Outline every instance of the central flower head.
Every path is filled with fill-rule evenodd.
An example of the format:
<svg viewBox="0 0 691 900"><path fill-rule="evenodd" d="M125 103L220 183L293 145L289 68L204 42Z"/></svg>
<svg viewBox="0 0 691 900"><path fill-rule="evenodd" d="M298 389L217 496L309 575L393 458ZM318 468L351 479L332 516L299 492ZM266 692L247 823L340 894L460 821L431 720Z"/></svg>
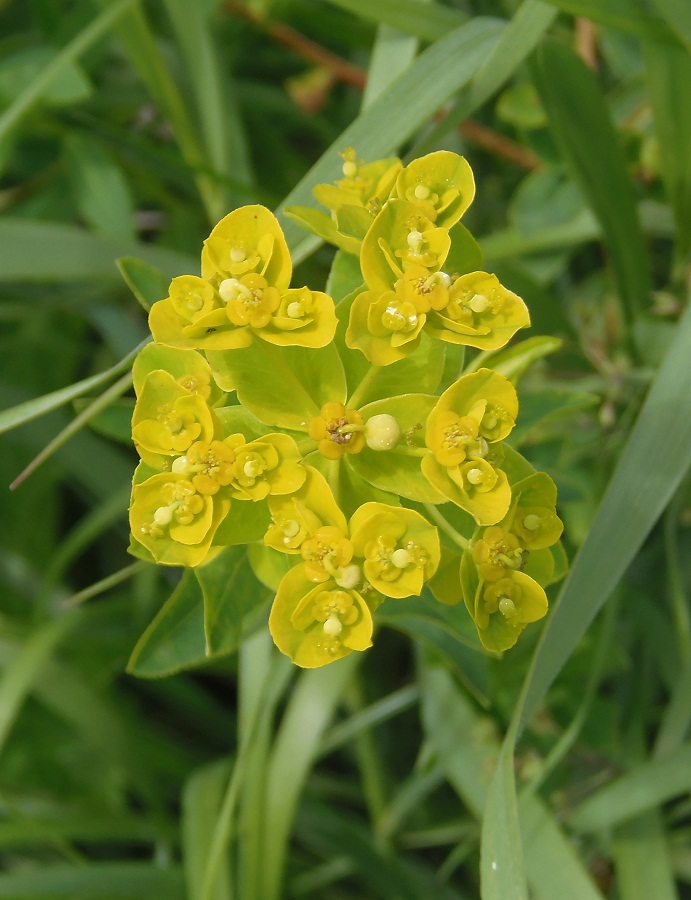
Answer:
<svg viewBox="0 0 691 900"><path fill-rule="evenodd" d="M273 315L280 305L280 293L277 288L269 286L267 280L259 274L250 273L238 278L229 278L221 282L219 286L219 294L226 304L226 311L228 318L234 325L241 326L248 325L254 328L263 328L270 322Z"/></svg>
<svg viewBox="0 0 691 900"><path fill-rule="evenodd" d="M318 415L309 422L308 431L310 437L317 442L319 452L328 459L339 459L346 454L358 453L365 445L364 426L364 418L359 411L352 409L347 409L343 403L333 401L325 404Z"/></svg>

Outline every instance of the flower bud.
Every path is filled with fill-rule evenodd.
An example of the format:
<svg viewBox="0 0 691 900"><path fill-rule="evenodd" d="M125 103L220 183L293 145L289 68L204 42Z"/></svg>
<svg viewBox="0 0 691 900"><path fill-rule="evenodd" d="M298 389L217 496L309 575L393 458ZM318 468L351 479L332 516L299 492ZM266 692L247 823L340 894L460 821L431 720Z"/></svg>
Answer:
<svg viewBox="0 0 691 900"><path fill-rule="evenodd" d="M397 445L401 437L402 431L398 422L392 415L386 414L379 414L368 419L365 425L364 433L366 442L370 449L377 451L383 451L392 449Z"/></svg>

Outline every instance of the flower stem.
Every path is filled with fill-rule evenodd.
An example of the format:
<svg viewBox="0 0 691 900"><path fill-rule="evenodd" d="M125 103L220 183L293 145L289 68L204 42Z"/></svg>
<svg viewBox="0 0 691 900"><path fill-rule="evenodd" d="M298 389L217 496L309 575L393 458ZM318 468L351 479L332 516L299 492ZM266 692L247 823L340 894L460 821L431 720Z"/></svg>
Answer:
<svg viewBox="0 0 691 900"><path fill-rule="evenodd" d="M346 406L350 409L357 409L372 382L380 372L382 367L378 366L372 365L363 378L353 393L347 401Z"/></svg>
<svg viewBox="0 0 691 900"><path fill-rule="evenodd" d="M464 550L470 548L470 540L461 535L444 517L432 503L424 503L423 505L428 515L449 538L459 547Z"/></svg>

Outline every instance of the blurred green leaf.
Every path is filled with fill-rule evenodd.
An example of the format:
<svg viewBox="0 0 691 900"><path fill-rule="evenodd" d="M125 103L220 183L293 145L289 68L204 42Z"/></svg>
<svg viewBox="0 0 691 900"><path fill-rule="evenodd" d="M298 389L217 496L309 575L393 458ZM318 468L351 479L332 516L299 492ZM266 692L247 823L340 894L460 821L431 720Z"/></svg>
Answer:
<svg viewBox="0 0 691 900"><path fill-rule="evenodd" d="M204 608L204 626L206 638L206 652L209 657L237 650L242 633L244 619L248 612L268 600L269 594L258 582L249 564L246 547L225 548L214 560L194 571L202 591ZM242 506L262 506L248 502ZM267 526L263 522L262 535Z"/></svg>
<svg viewBox="0 0 691 900"><path fill-rule="evenodd" d="M6 56L0 63L0 101L4 105L13 102L18 94L30 88L37 77L39 77L47 65L55 60L59 51L49 47L35 47ZM68 62L62 66L57 74L46 86L41 96L41 100L45 105L58 106L75 104L83 101L89 97L92 91L92 86L80 66L73 62Z"/></svg>
<svg viewBox="0 0 691 900"><path fill-rule="evenodd" d="M662 176L668 198L675 214L677 250L680 261L691 251L691 155L682 149L691 146L691 115L684 88L691 80L691 52L678 48L663 46L653 42L645 42L643 46L646 69L646 81L657 139ZM687 6L687 15L691 15Z"/></svg>
<svg viewBox="0 0 691 900"><path fill-rule="evenodd" d="M62 866L47 866L40 870L14 874L0 874L0 896L18 900L22 898L35 898L41 900L48 898L66 897L72 900L140 900L145 897L164 897L168 900L185 900L182 872L176 868L164 868L147 863L133 862L104 862L72 867Z"/></svg>
<svg viewBox="0 0 691 900"><path fill-rule="evenodd" d="M183 861L188 898L201 897L208 849L213 836L214 823L219 813L228 782L230 768L226 759L209 764L194 772L184 787L182 801L182 823ZM232 900L232 890L228 860L224 859L216 876L214 887L210 900Z"/></svg>
<svg viewBox="0 0 691 900"><path fill-rule="evenodd" d="M601 224L617 282L620 299L630 327L636 314L648 307L650 301L651 279L646 249L637 213L633 188L627 172L625 157L603 96L594 75L572 50L553 41L546 41L537 54L537 85L550 125L563 157Z"/></svg>
<svg viewBox="0 0 691 900"><path fill-rule="evenodd" d="M545 0L560 9L575 16L581 16L640 38L660 40L675 43L674 35L660 18L650 14L638 0Z"/></svg>
<svg viewBox="0 0 691 900"><path fill-rule="evenodd" d="M170 279L154 266L136 257L122 257L116 260L116 264L124 280L144 310L148 312L154 303L167 297Z"/></svg>
<svg viewBox="0 0 691 900"><path fill-rule="evenodd" d="M454 10L437 3L428 3L422 4L417 0L327 0L330 2L357 15L380 24L386 24L400 31L424 39L433 41L447 35L449 31L462 25L467 21L468 16L459 10Z"/></svg>
<svg viewBox="0 0 691 900"><path fill-rule="evenodd" d="M130 657L127 667L129 673L141 677L154 678L163 677L203 662L206 658L206 645L204 627L204 607L202 591L192 570L186 570L180 582L138 641Z"/></svg>
<svg viewBox="0 0 691 900"><path fill-rule="evenodd" d="M83 134L73 132L68 134L65 140L65 148L68 172L76 205L81 217L98 232L109 237L135 242L134 222L134 208L129 185L122 171L102 148L99 142Z"/></svg>
<svg viewBox="0 0 691 900"><path fill-rule="evenodd" d="M5 217L0 222L0 282L14 282L71 281L83 279L117 279L117 269L114 261L119 257L137 256L171 276L198 271L198 263L192 258L169 249L138 243L132 243L94 234L73 226Z"/></svg>
<svg viewBox="0 0 691 900"><path fill-rule="evenodd" d="M670 862L669 846L663 825L663 820L658 810L651 811L624 823L617 828L613 840L613 852L616 868L616 876L619 894L622 900L648 900L653 897L657 900L677 900L678 895Z"/></svg>
<svg viewBox="0 0 691 900"><path fill-rule="evenodd" d="M653 0L654 4L658 9L670 28L686 46L687 51L691 51L691 8L685 0Z"/></svg>

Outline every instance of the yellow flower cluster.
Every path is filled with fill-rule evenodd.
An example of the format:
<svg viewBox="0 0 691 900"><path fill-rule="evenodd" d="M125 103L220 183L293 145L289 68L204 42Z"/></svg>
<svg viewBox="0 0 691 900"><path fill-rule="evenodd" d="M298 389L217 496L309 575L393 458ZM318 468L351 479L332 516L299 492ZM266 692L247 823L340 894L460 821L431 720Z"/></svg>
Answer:
<svg viewBox="0 0 691 900"><path fill-rule="evenodd" d="M231 212L213 229L201 252L201 274L174 277L167 297L152 306L149 319L153 339L133 365L136 397L131 434L142 461L135 472L130 513L133 555L158 563L195 568L209 563L231 545L252 544L254 563L284 561L268 623L276 645L302 667L320 666L371 645L375 612L381 603L422 595L426 585L441 602L465 602L484 646L496 652L511 646L524 626L547 612L545 586L561 575L558 550L561 531L553 483L505 444L519 412L515 386L500 373L484 367L462 375L437 394L445 346L455 344L494 352L530 321L524 302L481 268L479 248L460 220L475 195L472 172L464 158L442 150L404 166L394 159L362 164L350 148L343 153L343 177L314 191L330 212L293 208L290 214L358 260L363 283L337 305L323 292L291 287L292 263L278 219L264 206L247 206ZM435 375L420 373L434 339Z"/></svg>

